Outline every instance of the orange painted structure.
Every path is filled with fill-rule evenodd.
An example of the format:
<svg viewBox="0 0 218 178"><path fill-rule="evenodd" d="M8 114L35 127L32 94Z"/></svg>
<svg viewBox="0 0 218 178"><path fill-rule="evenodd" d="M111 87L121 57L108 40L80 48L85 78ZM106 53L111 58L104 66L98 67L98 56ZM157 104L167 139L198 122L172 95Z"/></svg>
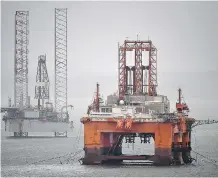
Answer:
<svg viewBox="0 0 218 178"><path fill-rule="evenodd" d="M123 119L119 119L108 118L107 121L90 121L88 117L85 117L81 120L84 124L84 135L85 153L84 164L88 164L103 163L107 161L114 160L120 161L125 160L145 160L147 159L153 161L157 164L161 164L168 165L175 161L181 163L185 162L186 163L191 162L190 152L191 150L190 130L190 126L193 122L193 119L180 116L180 119L176 122L168 121L170 122L131 122L130 128L126 128L127 124L127 120ZM131 135L136 133L141 134L150 135L154 138L155 144L155 155L150 155L132 156L122 155L122 150L121 141L125 135L126 136ZM123 121L123 124L119 125L119 121Z"/></svg>
<svg viewBox="0 0 218 178"><path fill-rule="evenodd" d="M156 79L156 61L156 49L151 41L125 41L124 46L119 47L120 55L119 64L119 94L115 102L110 105L109 102L103 106L99 106L99 85L97 84L96 98L94 100L93 104L88 107L88 113L80 120L84 125L84 146L85 156L83 159L83 164L99 164L112 162L113 163L119 163L125 160L149 160L158 165L169 165L173 163L177 163L181 164L186 163L191 163L192 159L190 155L191 147L191 127L195 120L187 115L188 109L186 104L181 102L181 89L179 89L179 100L176 104L177 111L174 113L170 113L169 110L166 97L156 93L156 88L157 84ZM126 155L122 154L122 142L125 138L128 143L135 143L135 137L140 137L142 143L147 143L150 138L154 138L155 155ZM126 66L126 51L135 49L135 66ZM142 64L142 52L145 48L149 53L149 64L147 67ZM146 71L144 70L148 70L149 78L146 82L143 81L143 77ZM155 113L150 112L149 107L153 107L155 112ZM130 68L135 70L131 73L127 70ZM146 102L151 103L149 106L145 104ZM130 87L131 91L129 94L128 92ZM105 109L109 110L106 112L103 110ZM148 86L148 90L146 90L146 86Z"/></svg>

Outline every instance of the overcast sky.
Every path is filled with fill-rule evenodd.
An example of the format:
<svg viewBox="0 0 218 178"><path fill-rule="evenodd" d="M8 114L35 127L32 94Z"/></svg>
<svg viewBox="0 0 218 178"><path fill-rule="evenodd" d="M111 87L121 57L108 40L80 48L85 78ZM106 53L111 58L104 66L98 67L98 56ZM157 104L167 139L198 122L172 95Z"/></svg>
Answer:
<svg viewBox="0 0 218 178"><path fill-rule="evenodd" d="M107 95L117 91L118 69L118 59L117 42L123 43L127 36L130 39L136 39L138 34L140 40L144 40L151 39L158 50L158 93L167 95L171 103L171 107L174 108L178 93L177 91L178 87L182 88L184 97L191 110L191 115L198 119L217 118L218 102L218 47L217 43L218 39L218 2L104 2L2 2L1 10L2 20L2 31L1 88L1 101L3 106L7 105L7 97L11 96L13 102L14 58L14 34L15 28L14 15L17 10L29 10L29 28L30 32L29 39L29 94L31 97L31 103L37 104L34 98L34 90L38 56L42 54L46 54L48 71L51 83L50 91L51 99L54 100L54 8L68 8L68 103L73 104L75 108L73 112L70 112L71 117L77 122L86 111L93 97L93 93L95 89L96 82L100 82L100 92L106 97Z"/></svg>

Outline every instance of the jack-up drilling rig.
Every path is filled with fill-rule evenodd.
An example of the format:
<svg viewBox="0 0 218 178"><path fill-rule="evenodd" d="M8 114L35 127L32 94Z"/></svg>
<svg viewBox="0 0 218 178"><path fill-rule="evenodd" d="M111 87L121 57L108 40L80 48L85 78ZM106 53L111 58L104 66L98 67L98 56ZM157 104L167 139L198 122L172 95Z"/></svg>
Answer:
<svg viewBox="0 0 218 178"><path fill-rule="evenodd" d="M121 163L125 160L148 160L157 165L169 165L175 163L180 164L191 163L192 159L190 154L191 150L191 129L196 120L188 116L189 107L181 101L181 88L179 91L178 103L176 103L176 111L170 114L170 103L166 96L158 95L156 90L157 84L157 50L151 40L145 41L135 41L125 40L122 46L118 45L119 55L119 74L119 82L118 86L119 90L119 95L114 94L108 96L106 104L99 105L99 85L97 85L96 96L92 105L88 109L88 113L81 118L81 121L84 125L84 147L85 155L83 159L83 164ZM122 142L124 137L128 143L135 143L135 137L140 137L142 143L149 143L151 137L154 141L155 151L154 155L126 155L122 153ZM135 66L126 66L127 51L134 51L134 54ZM143 65L142 57L143 51L147 51L149 55L148 65Z"/></svg>
<svg viewBox="0 0 218 178"><path fill-rule="evenodd" d="M9 107L1 107L1 112L4 112L3 120L5 123L5 131L14 132L14 136L28 136L28 132L54 132L55 136L67 136L67 132L72 131L73 123L69 121L68 107L72 107L72 105L67 105L67 8L62 9L55 9L55 108L53 108L53 104L49 101L49 80L46 65L46 55L40 55L39 57L37 71L35 93L35 97L38 101L37 107L31 106L30 101L30 96L28 96L28 51L29 21L29 11L16 11L15 18L15 45L14 86L14 106L11 105L11 100L9 97ZM46 104L43 102L47 100Z"/></svg>
<svg viewBox="0 0 218 178"><path fill-rule="evenodd" d="M6 115L3 116L3 120L5 121L5 131L14 132L14 136L28 136L28 132L54 132L54 136L67 136L67 132L71 131L73 125L69 121L69 116L66 117L68 120L62 120L58 117L58 113L54 110L52 102L49 101L49 81L46 64L46 55L40 55L38 58L38 63L36 79L35 93L35 97L38 101L38 105L35 107L31 106L29 101L29 105L25 108L13 107L12 108L10 103L8 108L1 108L1 112L6 112ZM45 99L47 101L44 103Z"/></svg>

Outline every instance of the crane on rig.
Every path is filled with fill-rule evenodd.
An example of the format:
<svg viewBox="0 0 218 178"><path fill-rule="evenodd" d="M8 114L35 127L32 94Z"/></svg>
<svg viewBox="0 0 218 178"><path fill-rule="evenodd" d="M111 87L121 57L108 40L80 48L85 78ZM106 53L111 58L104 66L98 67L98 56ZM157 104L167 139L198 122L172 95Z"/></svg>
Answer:
<svg viewBox="0 0 218 178"><path fill-rule="evenodd" d="M188 106L184 100L184 97L182 95L182 91L180 87L178 90L178 102L176 104L176 109L178 113L184 113L182 114L187 115L188 112L190 111ZM218 120L210 120L212 119L204 120L196 120L196 118L194 122L191 127L192 128L193 128L197 126L208 124L211 124L218 123ZM183 98L183 102L182 100Z"/></svg>
<svg viewBox="0 0 218 178"><path fill-rule="evenodd" d="M99 83L97 83L96 86L96 91L91 105L88 106L87 114L89 114L91 110L96 111L94 112L99 112L100 110L100 104L104 103L103 102L103 100L101 96L100 97L99 88Z"/></svg>
<svg viewBox="0 0 218 178"><path fill-rule="evenodd" d="M178 102L176 104L176 108L178 113L181 113L185 111L189 112L189 109L186 103L184 102L182 102L182 97L183 99L182 95L182 91L180 87L178 90L179 97L178 95Z"/></svg>

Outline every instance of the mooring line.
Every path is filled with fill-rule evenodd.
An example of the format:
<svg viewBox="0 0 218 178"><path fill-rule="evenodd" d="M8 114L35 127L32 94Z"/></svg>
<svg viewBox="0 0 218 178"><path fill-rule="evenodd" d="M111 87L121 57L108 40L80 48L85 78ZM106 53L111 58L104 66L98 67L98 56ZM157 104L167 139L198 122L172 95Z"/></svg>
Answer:
<svg viewBox="0 0 218 178"><path fill-rule="evenodd" d="M209 156L205 156L199 153L198 152L198 151L191 150L196 154L196 159L193 160L197 161L198 158L197 157L198 155L205 158L211 163L216 166L218 166L216 163L217 163L217 161L213 159L208 157ZM192 133L194 133L193 136L194 136L196 148L198 148L198 146L196 137L195 133L196 135L196 130Z"/></svg>
<svg viewBox="0 0 218 178"><path fill-rule="evenodd" d="M216 166L218 166L216 163L217 163L217 161L213 159L208 157L208 156L203 155L193 150L192 150L195 154L205 158L209 161Z"/></svg>
<svg viewBox="0 0 218 178"><path fill-rule="evenodd" d="M74 156L80 152L84 150L80 150L75 153L75 152L70 153L60 156L50 158L38 161L32 163L30 164L35 164L43 162L52 160L59 159L63 157L67 157L66 156L74 154L73 156Z"/></svg>
<svg viewBox="0 0 218 178"><path fill-rule="evenodd" d="M79 153L83 151L82 149L80 150L78 150L75 152L68 153L64 155L50 158L38 161L31 163L29 164L35 164L43 162L52 160L59 159L60 163L60 164L64 164L62 163L67 160L69 162L68 160L71 158L73 158ZM81 126L78 134L76 138L76 141L74 142L79 142L81 133ZM65 157L68 156L69 156L71 157L63 161L60 160L60 158ZM74 148L79 145L78 144L78 143L74 145ZM73 155L72 157L70 156Z"/></svg>
<svg viewBox="0 0 218 178"><path fill-rule="evenodd" d="M74 148L75 150L75 146L78 151L73 155L73 158L72 155L71 157L72 153L68 159L64 160L65 162L66 160L68 165L69 161L73 159L74 158L75 158L76 154L79 154L77 152L79 152L79 153L83 151L83 150L84 149L80 150L78 148L80 142L81 132L82 128L81 130L82 126L82 123L81 123L79 131L79 133L75 142L78 142L76 143L75 143Z"/></svg>

